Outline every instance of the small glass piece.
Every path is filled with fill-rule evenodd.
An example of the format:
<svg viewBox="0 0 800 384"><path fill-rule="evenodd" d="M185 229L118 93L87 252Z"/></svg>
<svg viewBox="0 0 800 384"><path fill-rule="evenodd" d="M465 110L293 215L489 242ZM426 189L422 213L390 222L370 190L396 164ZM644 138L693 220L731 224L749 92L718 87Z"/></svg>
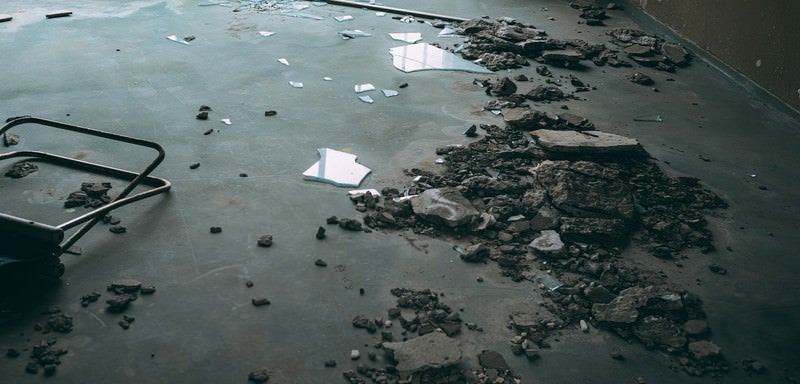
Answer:
<svg viewBox="0 0 800 384"><path fill-rule="evenodd" d="M220 120L220 121L226 125L232 125L232 123L230 119L228 118L224 118Z"/></svg>
<svg viewBox="0 0 800 384"><path fill-rule="evenodd" d="M636 117L632 120L634 121L641 122L663 122L661 115L656 115L654 116L645 116Z"/></svg>
<svg viewBox="0 0 800 384"><path fill-rule="evenodd" d="M269 31L259 31L259 33L261 36L268 37L273 35L277 32Z"/></svg>
<svg viewBox="0 0 800 384"><path fill-rule="evenodd" d="M281 58L277 59L277 61L287 66L291 66L290 65L287 59L285 58Z"/></svg>
<svg viewBox="0 0 800 384"><path fill-rule="evenodd" d="M349 15L343 15L345 16L340 16L334 17L335 20L339 22L341 22L348 21L353 19L353 16Z"/></svg>
<svg viewBox="0 0 800 384"><path fill-rule="evenodd" d="M165 37L168 39L177 43L180 43L189 46L190 44L189 42L179 38L175 35L170 35Z"/></svg>
<svg viewBox="0 0 800 384"><path fill-rule="evenodd" d="M374 99L367 95L361 95L363 96L359 96L359 99L364 102L370 104L374 103Z"/></svg>
<svg viewBox="0 0 800 384"><path fill-rule="evenodd" d="M331 81L334 79L331 77L325 76L327 77L323 77L323 80L326 81Z"/></svg>
<svg viewBox="0 0 800 384"><path fill-rule="evenodd" d="M382 89L383 94L387 97L391 97L399 95L399 92L395 90L386 89Z"/></svg>
<svg viewBox="0 0 800 384"><path fill-rule="evenodd" d="M421 33L389 33L390 37L395 40L407 42L413 44L423 39Z"/></svg>
<svg viewBox="0 0 800 384"><path fill-rule="evenodd" d="M303 86L304 86L302 82L294 81L289 81L289 85L295 88L303 88Z"/></svg>
<svg viewBox="0 0 800 384"><path fill-rule="evenodd" d="M366 84L358 84L354 86L354 91L357 93L374 90L376 89L373 84L369 83L364 83Z"/></svg>
<svg viewBox="0 0 800 384"><path fill-rule="evenodd" d="M368 33L361 30L356 29L354 30L346 30L338 32L338 35L343 38L341 39L347 40L359 37L368 37L372 36L372 35Z"/></svg>

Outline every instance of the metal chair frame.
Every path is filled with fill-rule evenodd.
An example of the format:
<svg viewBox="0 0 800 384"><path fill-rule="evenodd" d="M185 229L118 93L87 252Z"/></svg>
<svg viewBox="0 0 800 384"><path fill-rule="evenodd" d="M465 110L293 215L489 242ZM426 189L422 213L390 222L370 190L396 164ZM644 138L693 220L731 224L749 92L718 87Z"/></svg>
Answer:
<svg viewBox="0 0 800 384"><path fill-rule="evenodd" d="M0 212L0 237L4 238L6 244L0 244L0 267L10 264L22 262L34 262L49 258L57 258L71 247L108 213L121 207L167 191L171 188L171 183L164 179L150 176L151 172L164 160L165 152L161 145L154 142L100 130L29 116L23 116L11 119L0 128L0 137L14 127L26 124L35 124L154 149L158 154L143 171L137 172L67 157L47 152L23 149L0 154L0 160L20 157L40 159L47 162L126 180L129 182L122 191L107 204L60 224L54 225L37 222ZM147 185L150 189L131 195L135 188L140 185ZM75 232L65 239L65 231L80 226Z"/></svg>

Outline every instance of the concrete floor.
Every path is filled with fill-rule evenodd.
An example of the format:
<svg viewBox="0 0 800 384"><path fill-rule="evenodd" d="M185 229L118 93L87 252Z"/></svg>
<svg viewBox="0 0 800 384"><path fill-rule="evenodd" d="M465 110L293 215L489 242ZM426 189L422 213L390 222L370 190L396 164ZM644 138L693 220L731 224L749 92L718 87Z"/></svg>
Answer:
<svg viewBox="0 0 800 384"><path fill-rule="evenodd" d="M508 308L519 303L536 304L539 298L536 287L503 279L496 267L461 263L448 241L421 238L411 241L396 234L343 232L331 226L327 240L314 240L315 229L329 216L358 217L342 188L302 180L300 173L317 160L316 147L328 147L357 153L360 162L374 170L361 187L401 186L409 182L402 168L433 167L435 146L469 142L461 133L472 123L501 123L498 117L479 111L487 96L471 82L477 75L455 72L421 72L405 74L393 68L387 50L403 44L389 39L387 32L422 32L426 41L455 42L434 37L438 30L421 24L406 24L366 11L329 6L307 10L326 18L318 21L196 6L196 1L146 0L111 6L99 0L72 2L7 0L0 7L16 19L0 26L0 50L3 54L0 118L28 114L155 140L165 146L168 156L156 174L173 182L173 191L117 211L129 233L115 236L99 226L80 241L82 256L63 255L67 270L62 283L29 314L0 328L0 347L23 349L47 337L32 330L44 318L38 311L54 303L75 318L75 331L58 337L58 346L69 350L53 379L23 373L28 358L0 359L0 375L4 382L110 382L114 383L245 382L248 371L268 367L274 383L342 383L341 372L356 365L348 360L350 349L368 350L375 337L350 326L354 315L379 316L395 304L390 287L428 288L445 293L444 301L487 331L458 336L470 364L481 349L497 349L526 383L626 383L642 377L649 383L712 382L671 372L669 356L624 343L606 331L566 332L534 363L512 356L507 344L512 332L505 328ZM630 70L589 66L577 75L599 89L579 95L587 100L567 102L572 112L591 119L599 129L635 137L671 173L698 177L732 205L711 220L719 251L710 255L690 254L683 268L630 250L627 256L645 262L703 298L715 341L732 362L753 356L768 365L768 374L753 378L736 369L723 382L782 382L786 376L797 376L800 306L797 259L800 179L796 170L800 132L799 117L699 52L692 65L673 74L644 70L656 80L660 93L624 80ZM607 42L604 29L576 24L577 14L564 0L389 1L385 4L464 17L512 16L548 31L552 37ZM61 199L91 176L45 169L18 184L0 182L2 209L52 222L64 217ZM136 168L150 155L33 129L22 133L24 146L50 148L68 155ZM118 278L134 278L158 288L156 295L140 298L127 313L137 319L127 332L115 325L121 315L105 313L100 302L83 309L78 298ZM635 27L674 36L635 11L614 12L607 25ZM375 95L371 106L356 99L352 85L369 82L383 89L409 83L397 98ZM343 41L335 32L353 27L372 33L372 37ZM44 13L57 8L75 11L71 18L44 20ZM275 246L259 249L254 239L264 233L274 234ZM194 119L198 106L205 104L215 108L207 122ZM176 45L163 37L196 35L191 46ZM633 116L662 114L663 123L632 122ZM268 297L273 305L256 309L249 302L255 295ZM710 261L723 265L730 273L722 277L707 271ZM620 348L628 359L619 363L607 355ZM523 73L541 83L531 67L507 73ZM331 17L348 14L356 19L340 24ZM330 358L340 362L336 370L322 366ZM290 88L287 81L304 81L303 89ZM326 259L329 268L313 266L316 258ZM222 226L222 234L209 235L210 226ZM267 108L279 111L276 117L263 117ZM259 30L277 31L273 37L261 37ZM560 104L537 107L556 112ZM287 57L291 67L276 62ZM230 117L231 127L218 122Z"/></svg>

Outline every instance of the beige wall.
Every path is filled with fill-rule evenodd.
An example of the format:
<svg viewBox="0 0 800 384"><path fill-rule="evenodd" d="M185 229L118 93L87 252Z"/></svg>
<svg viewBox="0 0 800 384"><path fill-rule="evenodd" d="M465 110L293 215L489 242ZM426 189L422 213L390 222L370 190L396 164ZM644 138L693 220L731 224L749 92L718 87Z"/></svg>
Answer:
<svg viewBox="0 0 800 384"><path fill-rule="evenodd" d="M632 0L646 12L736 69L796 109L800 110L800 0Z"/></svg>

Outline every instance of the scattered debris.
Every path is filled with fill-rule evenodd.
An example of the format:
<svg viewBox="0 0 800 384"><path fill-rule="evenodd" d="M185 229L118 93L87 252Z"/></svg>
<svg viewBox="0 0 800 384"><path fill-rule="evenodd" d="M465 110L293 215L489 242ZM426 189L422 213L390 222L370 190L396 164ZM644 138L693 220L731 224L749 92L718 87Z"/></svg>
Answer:
<svg viewBox="0 0 800 384"><path fill-rule="evenodd" d="M112 187L111 182L85 182L81 184L81 190L69 194L64 203L64 208L72 208L82 206L88 208L96 208L104 205L110 202L111 200L107 193Z"/></svg>
<svg viewBox="0 0 800 384"><path fill-rule="evenodd" d="M256 370L249 373L248 376L248 380L257 383L264 383L268 382L269 378L268 370L266 369L259 369L261 370Z"/></svg>
<svg viewBox="0 0 800 384"><path fill-rule="evenodd" d="M262 306L270 305L272 303L266 298L260 297L258 298L252 298L251 302L253 306L259 307Z"/></svg>
<svg viewBox="0 0 800 384"><path fill-rule="evenodd" d="M273 243L273 236L269 234L264 234L257 239L257 245L261 247L270 247Z"/></svg>
<svg viewBox="0 0 800 384"><path fill-rule="evenodd" d="M20 141L20 137L18 135L7 132L3 134L3 143L5 147L8 147L18 145Z"/></svg>
<svg viewBox="0 0 800 384"><path fill-rule="evenodd" d="M640 72L635 72L627 78L634 83L647 86L655 84L654 83L654 81L648 76Z"/></svg>
<svg viewBox="0 0 800 384"><path fill-rule="evenodd" d="M28 161L22 161L16 163L12 166L10 170L5 173L5 177L16 178L20 178L25 177L37 171L38 171L38 167L35 163Z"/></svg>

